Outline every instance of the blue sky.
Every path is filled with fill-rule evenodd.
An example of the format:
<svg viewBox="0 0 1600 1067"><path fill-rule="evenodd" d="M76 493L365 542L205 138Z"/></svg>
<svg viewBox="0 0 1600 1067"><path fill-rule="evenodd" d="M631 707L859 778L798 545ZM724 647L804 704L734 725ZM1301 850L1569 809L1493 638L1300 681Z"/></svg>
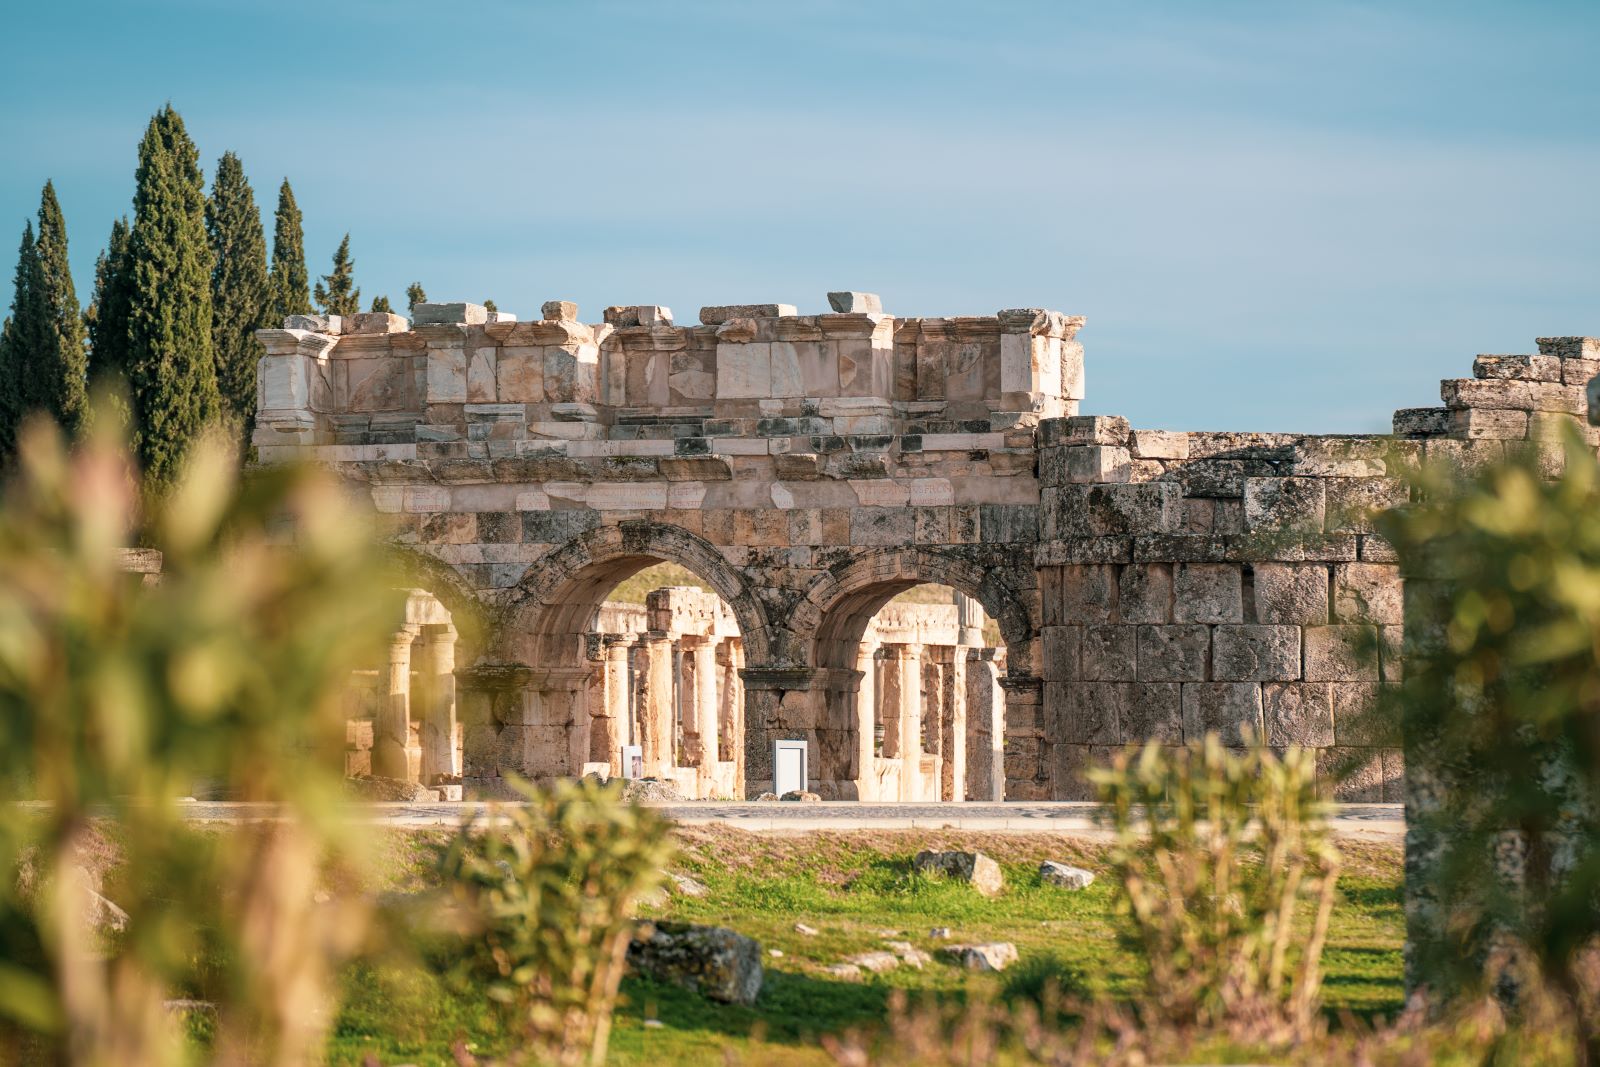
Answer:
<svg viewBox="0 0 1600 1067"><path fill-rule="evenodd" d="M208 177L223 150L238 151L267 212L286 174L305 213L309 266L319 274L348 229L364 299L422 280L433 299L492 299L527 318L548 298L576 299L591 321L607 303L665 303L690 322L701 304L778 300L819 312L831 287L876 290L894 314L980 314L1022 305L1087 315L1088 413L1127 415L1136 425L1180 429L1383 431L1392 408L1437 403L1437 379L1468 374L1474 352L1530 352L1534 335L1600 332L1600 88L1590 52L1600 36L1600 3L1552 3L943 2L735 3L728 0L587 3L227 2L57 3L13 12L0 52L0 249L7 258L47 176L55 179L67 217L80 298L88 299L94 258L116 214L129 210L137 141L151 113L170 98L199 144Z"/></svg>

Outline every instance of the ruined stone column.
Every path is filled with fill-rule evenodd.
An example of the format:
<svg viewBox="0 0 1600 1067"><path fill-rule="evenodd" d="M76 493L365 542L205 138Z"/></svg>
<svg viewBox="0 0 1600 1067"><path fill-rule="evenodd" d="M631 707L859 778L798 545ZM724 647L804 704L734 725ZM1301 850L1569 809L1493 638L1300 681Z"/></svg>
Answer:
<svg viewBox="0 0 1600 1067"><path fill-rule="evenodd" d="M613 775L622 775L621 748L632 737L629 654L633 641L627 635L607 634L601 636L598 698L590 710L592 714L589 761L608 763Z"/></svg>
<svg viewBox="0 0 1600 1067"><path fill-rule="evenodd" d="M859 690L856 695L852 716L856 738L857 764L862 800L879 800L876 768L877 684L878 667L876 662L878 647L876 642L863 641L859 644L856 668L861 677Z"/></svg>
<svg viewBox="0 0 1600 1067"><path fill-rule="evenodd" d="M460 773L460 765L455 749L456 718L455 649L458 636L453 626L431 624L422 627L422 678L424 682L423 714L420 733L421 747L421 782L432 785L436 777L454 777Z"/></svg>
<svg viewBox="0 0 1600 1067"><path fill-rule="evenodd" d="M984 643L982 627L984 617L981 607L975 599L959 591L954 591L953 598L957 609L958 645L969 647L981 647Z"/></svg>
<svg viewBox="0 0 1600 1067"><path fill-rule="evenodd" d="M949 650L950 657L944 668L942 703L943 718L941 736L943 742L941 776L941 796L943 800L960 802L966 799L968 713L966 687L967 661L966 648L958 646Z"/></svg>
<svg viewBox="0 0 1600 1067"><path fill-rule="evenodd" d="M410 779L407 751L409 740L411 652L416 633L412 627L404 627L393 635L390 642L387 701L378 718L372 761L374 775L405 780Z"/></svg>
<svg viewBox="0 0 1600 1067"><path fill-rule="evenodd" d="M920 800L922 741L921 707L922 703L921 646L901 643L886 643L881 646L884 674L882 713L885 729L884 758L900 760L899 800Z"/></svg>
<svg viewBox="0 0 1600 1067"><path fill-rule="evenodd" d="M639 722L639 742L643 751L644 772L647 776L666 777L674 762L674 688L671 640L664 632L650 631L640 637L640 645L645 661L642 680Z"/></svg>
<svg viewBox="0 0 1600 1067"><path fill-rule="evenodd" d="M998 801L1004 798L1003 748L1005 703L996 656L997 650L992 648L967 649L965 689L967 709L967 799L978 801Z"/></svg>
<svg viewBox="0 0 1600 1067"><path fill-rule="evenodd" d="M695 740L695 750L690 761L699 771L697 776L700 798L711 796L716 777L718 750L718 711L716 638L683 638L688 644L685 654L693 661L693 696L685 702L686 724L692 724Z"/></svg>
<svg viewBox="0 0 1600 1067"><path fill-rule="evenodd" d="M461 669L456 672L458 703L457 711L463 726L462 764L463 792L466 797L489 799L512 797L501 777L502 761L521 747L523 709L533 672L521 664L486 664Z"/></svg>

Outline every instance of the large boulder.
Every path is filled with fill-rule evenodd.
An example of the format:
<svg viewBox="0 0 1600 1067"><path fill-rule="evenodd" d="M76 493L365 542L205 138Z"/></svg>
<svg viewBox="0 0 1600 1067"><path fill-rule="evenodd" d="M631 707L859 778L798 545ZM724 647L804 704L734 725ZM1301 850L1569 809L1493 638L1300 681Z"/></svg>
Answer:
<svg viewBox="0 0 1600 1067"><path fill-rule="evenodd" d="M1003 887L1003 875L999 866L992 858L980 852L950 851L939 852L923 851L916 855L912 864L916 870L925 874L941 875L945 877L970 883L980 894L991 897L998 895Z"/></svg>
<svg viewBox="0 0 1600 1067"><path fill-rule="evenodd" d="M380 802L432 803L440 801L440 792L419 783L377 775L358 775L346 779L346 787L350 795L362 800Z"/></svg>
<svg viewBox="0 0 1600 1067"><path fill-rule="evenodd" d="M675 922L660 922L648 927L650 933L636 938L629 946L627 957L629 965L638 973L697 991L711 1000L746 1005L754 1004L763 984L762 953L759 943L730 929Z"/></svg>
<svg viewBox="0 0 1600 1067"><path fill-rule="evenodd" d="M625 779L621 796L626 800L632 802L679 802L685 799L673 783L661 779L648 777L636 779Z"/></svg>

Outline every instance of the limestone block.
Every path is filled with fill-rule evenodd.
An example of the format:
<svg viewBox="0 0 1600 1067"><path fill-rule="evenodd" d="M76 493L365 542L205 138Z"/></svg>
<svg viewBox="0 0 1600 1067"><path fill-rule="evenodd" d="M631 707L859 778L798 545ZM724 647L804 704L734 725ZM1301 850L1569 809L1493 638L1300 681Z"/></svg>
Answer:
<svg viewBox="0 0 1600 1067"><path fill-rule="evenodd" d="M341 315L290 315L284 321L284 330L301 330L309 332L336 335L342 334L344 325Z"/></svg>
<svg viewBox="0 0 1600 1067"><path fill-rule="evenodd" d="M804 383L804 377L794 342L775 341L770 344L770 395L775 398L797 398L807 395Z"/></svg>
<svg viewBox="0 0 1600 1067"><path fill-rule="evenodd" d="M1057 535L1063 537L1091 537L1140 535L1176 531L1181 527L1183 493L1181 487L1168 481L1130 484L1066 485L1045 495L1046 510L1055 523Z"/></svg>
<svg viewBox="0 0 1600 1067"><path fill-rule="evenodd" d="M1053 737L1058 742L1081 744L1115 745L1121 736L1121 719L1129 698L1131 686L1120 682L1065 682L1064 702L1055 708L1056 716Z"/></svg>
<svg viewBox="0 0 1600 1067"><path fill-rule="evenodd" d="M1131 625L1097 625L1084 627L1081 652L1081 678L1086 681L1133 681L1136 677L1136 627Z"/></svg>
<svg viewBox="0 0 1600 1067"><path fill-rule="evenodd" d="M1532 406L1530 383L1514 380L1448 379L1441 381L1440 394L1445 406L1452 409L1475 407L1529 410Z"/></svg>
<svg viewBox="0 0 1600 1067"><path fill-rule="evenodd" d="M578 305L574 302L562 300L552 300L543 303L541 309L542 318L547 321L576 321L578 317Z"/></svg>
<svg viewBox="0 0 1600 1067"><path fill-rule="evenodd" d="M1196 682L1182 685L1182 702L1184 738L1186 743L1198 742L1211 732L1217 733L1224 745L1239 746L1251 739L1258 741L1263 737L1262 716L1262 687L1257 683L1217 682Z"/></svg>
<svg viewBox="0 0 1600 1067"><path fill-rule="evenodd" d="M967 883L983 896L994 897L1002 891L1004 883L1003 871L995 860L981 852L923 850L913 858L913 868L920 873Z"/></svg>
<svg viewBox="0 0 1600 1067"><path fill-rule="evenodd" d="M1475 377L1479 379L1503 379L1533 381L1559 382L1563 380L1561 358L1542 355L1492 355L1482 354L1475 357L1473 367Z"/></svg>
<svg viewBox="0 0 1600 1067"><path fill-rule="evenodd" d="M1274 478L1245 477L1243 491L1244 512L1246 527L1252 530L1321 531L1325 524L1325 488L1323 479L1302 477Z"/></svg>
<svg viewBox="0 0 1600 1067"><path fill-rule="evenodd" d="M1143 623L1158 624L1172 621L1174 590L1173 568L1171 564L1159 563L1141 564L1122 566L1118 581L1118 619L1124 623Z"/></svg>
<svg viewBox="0 0 1600 1067"><path fill-rule="evenodd" d="M1182 721L1181 686L1176 682L1141 682L1128 686L1128 699L1120 714L1121 735L1120 744L1142 744L1151 740L1167 743L1178 743L1183 740Z"/></svg>
<svg viewBox="0 0 1600 1067"><path fill-rule="evenodd" d="M1083 627L1074 625L1064 626L1047 626L1042 628L1042 652L1041 675L1047 682L1080 680L1081 676L1080 658Z"/></svg>
<svg viewBox="0 0 1600 1067"><path fill-rule="evenodd" d="M488 312L484 306L470 303L419 303L411 308L415 325L476 324L485 324L488 320Z"/></svg>
<svg viewBox="0 0 1600 1067"><path fill-rule="evenodd" d="M497 400L496 367L498 349L490 346L472 348L467 368L466 387L466 398L469 403L491 403Z"/></svg>
<svg viewBox="0 0 1600 1067"><path fill-rule="evenodd" d="M1580 385L1570 385L1541 382L1529 382L1528 386L1530 410L1582 413L1586 410L1584 387Z"/></svg>
<svg viewBox="0 0 1600 1067"><path fill-rule="evenodd" d="M1127 448L1107 446L1090 445L1071 447L1062 450L1065 460L1065 479L1073 483L1109 483L1128 482L1131 477L1130 456Z"/></svg>
<svg viewBox="0 0 1600 1067"><path fill-rule="evenodd" d="M1333 744L1335 735L1333 706L1331 696L1332 686L1326 683L1267 683L1262 686L1262 694L1266 744L1275 748L1293 745L1321 747Z"/></svg>
<svg viewBox="0 0 1600 1067"><path fill-rule="evenodd" d="M659 305L642 305L634 308L637 318L637 323L642 326L673 326L673 315L670 307Z"/></svg>
<svg viewBox="0 0 1600 1067"><path fill-rule="evenodd" d="M1083 345L1077 341L1063 340L1060 344L1060 395L1067 400L1080 401L1086 397L1086 383L1084 353Z"/></svg>
<svg viewBox="0 0 1600 1067"><path fill-rule="evenodd" d="M304 356L274 356L264 357L260 362L260 406L262 410L284 411L308 408L310 401L310 361Z"/></svg>
<svg viewBox="0 0 1600 1067"><path fill-rule="evenodd" d="M716 381L714 373L706 367L707 353L691 350L666 353L633 354L634 358L629 366L630 376L637 370L639 382L630 382L629 392L632 396L636 388L647 400L654 395L663 394L661 406L690 404L714 399L716 394ZM664 365L667 371L664 390L659 382Z"/></svg>
<svg viewBox="0 0 1600 1067"><path fill-rule="evenodd" d="M1520 440L1527 436L1530 412L1519 410L1480 408L1450 410L1450 432L1452 436L1468 439Z"/></svg>
<svg viewBox="0 0 1600 1067"><path fill-rule="evenodd" d="M1409 497L1405 485L1387 478L1332 478L1326 482L1326 525L1329 532L1372 533L1374 518L1382 512L1405 503Z"/></svg>
<svg viewBox="0 0 1600 1067"><path fill-rule="evenodd" d="M1269 562L1254 564L1253 594L1256 618L1259 623L1316 626L1325 625L1329 620L1329 572L1325 565Z"/></svg>
<svg viewBox="0 0 1600 1067"><path fill-rule="evenodd" d="M350 321L345 324L345 333L367 335L381 335L406 332L409 326L408 321L402 316L388 312L357 313L350 317Z"/></svg>
<svg viewBox="0 0 1600 1067"><path fill-rule="evenodd" d="M1181 432L1150 430L1134 430L1131 435L1132 453L1135 457L1147 459L1187 459L1189 454L1189 434Z"/></svg>
<svg viewBox="0 0 1600 1067"><path fill-rule="evenodd" d="M914 513L904 508L859 507L850 509L850 545L887 545L902 546L915 543L915 526Z"/></svg>
<svg viewBox="0 0 1600 1067"><path fill-rule="evenodd" d="M494 361L497 398L505 402L540 403L544 401L544 352L543 348L518 346L499 348Z"/></svg>
<svg viewBox="0 0 1600 1067"><path fill-rule="evenodd" d="M1306 681L1378 681L1378 654L1376 630L1371 625L1345 625L1311 626L1304 629L1304 677Z"/></svg>
<svg viewBox="0 0 1600 1067"><path fill-rule="evenodd" d="M597 397L598 383L598 346L593 344L577 344L566 346L544 348L543 379L545 401L557 403L594 403Z"/></svg>
<svg viewBox="0 0 1600 1067"><path fill-rule="evenodd" d="M1561 363L1562 383L1568 385L1585 386L1597 376L1600 376L1600 360L1588 359L1564 359Z"/></svg>
<svg viewBox="0 0 1600 1067"><path fill-rule="evenodd" d="M518 320L516 314L500 310L492 310L487 312L487 323L491 324L502 323L516 323Z"/></svg>
<svg viewBox="0 0 1600 1067"><path fill-rule="evenodd" d="M1212 635L1212 679L1219 681L1294 681L1300 677L1301 663L1300 628L1292 625L1218 625Z"/></svg>
<svg viewBox="0 0 1600 1067"><path fill-rule="evenodd" d="M1202 624L1176 624L1172 625L1139 625L1137 640L1137 675L1141 682L1196 682L1205 680L1210 643L1210 627Z"/></svg>
<svg viewBox="0 0 1600 1067"><path fill-rule="evenodd" d="M718 343L717 348L716 395L718 399L763 398L772 396L771 342L752 342L748 343Z"/></svg>
<svg viewBox="0 0 1600 1067"><path fill-rule="evenodd" d="M1111 565L1077 565L1062 567L1060 578L1060 619L1066 623L1080 625L1111 622L1117 593L1117 569Z"/></svg>
<svg viewBox="0 0 1600 1067"><path fill-rule="evenodd" d="M882 303L878 294L852 291L831 291L826 295L833 312L845 314L882 314Z"/></svg>
<svg viewBox="0 0 1600 1067"><path fill-rule="evenodd" d="M699 319L703 325L720 325L736 319L755 319L793 316L797 314L796 306L777 303L771 304L750 304L711 306L705 306L700 309Z"/></svg>
<svg viewBox="0 0 1600 1067"><path fill-rule="evenodd" d="M1179 622L1212 623L1238 623L1243 621L1242 579L1240 565L1220 563L1182 563L1175 567L1174 618Z"/></svg>
<svg viewBox="0 0 1600 1067"><path fill-rule="evenodd" d="M1334 617L1338 622L1357 623L1362 622L1394 625L1403 622L1403 585L1396 565L1370 563L1340 563L1333 567L1333 597Z"/></svg>
<svg viewBox="0 0 1600 1067"><path fill-rule="evenodd" d="M1600 338L1584 337L1545 337L1536 339L1536 345L1542 355L1553 356L1566 360L1576 359L1589 360L1600 360Z"/></svg>
<svg viewBox="0 0 1600 1067"><path fill-rule="evenodd" d="M467 369L468 357L465 349L457 347L443 348L431 347L427 350L426 363L427 403L434 404L464 403L467 399Z"/></svg>
<svg viewBox="0 0 1600 1067"><path fill-rule="evenodd" d="M1392 422L1392 431L1396 436L1407 438L1441 436L1449 432L1451 423L1449 409L1441 407L1400 409L1394 412Z"/></svg>

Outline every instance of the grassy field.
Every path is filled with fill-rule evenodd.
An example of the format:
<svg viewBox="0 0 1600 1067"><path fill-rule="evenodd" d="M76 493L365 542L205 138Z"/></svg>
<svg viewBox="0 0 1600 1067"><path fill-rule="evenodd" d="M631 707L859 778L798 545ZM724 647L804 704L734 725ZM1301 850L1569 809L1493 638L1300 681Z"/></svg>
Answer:
<svg viewBox="0 0 1600 1067"><path fill-rule="evenodd" d="M741 831L684 829L677 871L691 875L710 890L703 898L670 897L646 914L731 927L783 953L766 959L766 985L753 1009L718 1005L676 988L629 979L612 1041L612 1063L653 1065L743 1062L766 1066L831 1063L819 1038L880 1022L891 989L953 998L980 990L1018 997L1052 975L1067 991L1124 994L1138 982L1138 970L1116 941L1111 913L1113 888L1103 881L1077 894L1039 884L1036 866L1047 857L1100 869L1099 846L1048 835L1002 835L925 831L753 835ZM328 1058L338 1064L450 1064L449 1045L459 1039L481 1053L501 1047L482 999L419 969L398 965L364 965L345 974L346 1001L335 1025ZM1393 1013L1401 1004L1401 854L1398 846L1350 843L1345 848L1345 869L1326 958L1328 1009L1366 1016ZM948 925L957 939L1014 941L1022 961L1002 975L969 975L941 961L853 981L830 978L821 969L856 953L879 948L887 935L931 951L940 944L928 932ZM965 886L924 878L909 870L914 852L927 847L977 848L995 857L1005 869L1007 890L995 900L984 899ZM444 834L389 831L376 840L375 889L422 889L430 883L428 846ZM795 932L797 921L818 929L815 937Z"/></svg>

